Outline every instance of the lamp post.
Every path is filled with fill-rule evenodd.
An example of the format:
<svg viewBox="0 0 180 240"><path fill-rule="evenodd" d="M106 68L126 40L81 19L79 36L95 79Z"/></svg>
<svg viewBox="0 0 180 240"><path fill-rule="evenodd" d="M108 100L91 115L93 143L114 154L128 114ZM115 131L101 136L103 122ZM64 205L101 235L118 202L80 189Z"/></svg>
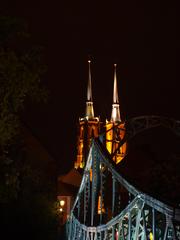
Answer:
<svg viewBox="0 0 180 240"><path fill-rule="evenodd" d="M59 207L60 215L60 224L63 225L64 221L64 212L65 200L61 199L59 202L60 208Z"/></svg>

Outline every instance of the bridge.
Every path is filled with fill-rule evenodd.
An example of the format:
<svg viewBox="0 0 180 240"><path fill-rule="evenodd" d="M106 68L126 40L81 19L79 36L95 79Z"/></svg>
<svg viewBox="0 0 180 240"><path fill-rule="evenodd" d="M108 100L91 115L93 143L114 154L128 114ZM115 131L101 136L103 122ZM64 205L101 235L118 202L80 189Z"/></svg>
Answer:
<svg viewBox="0 0 180 240"><path fill-rule="evenodd" d="M143 240L167 240L180 240L180 209L171 206L145 193L138 189L130 183L117 171L115 163L112 161L112 157L104 146L105 133L92 141L82 179L82 181L68 220L66 224L66 236L68 240L100 240L104 239L121 240L134 240L138 239ZM143 116L128 120L125 124L126 131L123 139L117 139L118 144L117 149L125 142L130 140L139 133L148 129L162 126L169 129L180 137L180 121L164 117L154 116ZM118 125L113 127L115 131L119 131Z"/></svg>

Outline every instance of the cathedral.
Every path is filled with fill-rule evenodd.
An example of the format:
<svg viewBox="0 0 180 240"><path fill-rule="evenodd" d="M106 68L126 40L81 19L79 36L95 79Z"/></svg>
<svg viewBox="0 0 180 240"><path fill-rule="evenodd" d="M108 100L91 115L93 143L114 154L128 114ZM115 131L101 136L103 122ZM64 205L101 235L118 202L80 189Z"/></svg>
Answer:
<svg viewBox="0 0 180 240"><path fill-rule="evenodd" d="M179 121L157 116L144 116L132 118L134 122L130 127L130 121L125 123L121 118L118 92L117 69L117 65L114 63L114 75L111 116L104 123L94 113L92 90L91 67L91 62L88 60L88 76L87 93L85 113L83 117L79 118L79 122L77 138L77 153L73 168L66 174L58 177L58 194L57 198L59 202L60 224L64 225L68 219L71 227L69 233L75 239L82 236L85 238L91 236L96 238L100 237L117 239L122 236L123 238L128 237L138 239L147 235L151 240L157 231L160 236L172 236L172 231L168 234L169 229L175 229L173 224L174 215L179 222L177 207L179 196L177 181L179 176L178 171L174 171L176 177L171 180L172 171L165 167L164 163L168 164L171 158L170 165L174 164L173 169L177 169L179 157ZM137 134L151 128L147 135L145 134L135 141L128 143L128 160L121 162L127 154L127 135L129 140ZM175 185L175 191L167 191L162 188L164 181L170 190ZM164 151L164 146L168 147L172 144L170 156ZM145 231L142 236L143 226L149 224L149 232ZM91 148L93 138L99 138ZM147 221L140 221L144 218L145 212L147 215ZM163 173L157 174L163 165ZM169 135L170 142L167 142L167 133L173 135ZM86 162L87 156L90 163L86 166ZM169 177L164 177L165 172L169 173ZM171 225L167 225L167 221L172 221ZM138 223L132 219L139 219ZM167 132L168 128L174 131ZM85 167L86 172L82 173ZM140 192L136 187L141 188ZM131 184L135 182L135 187ZM172 207L168 204L172 202ZM142 226L140 228L140 222L142 222ZM90 148L93 152L89 153ZM175 139L173 136L175 132Z"/></svg>
<svg viewBox="0 0 180 240"><path fill-rule="evenodd" d="M77 143L77 157L74 164L75 169L80 169L84 168L86 163L86 159L90 146L93 137L98 137L101 132L105 132L105 144L108 151L112 157L113 161L117 164L125 157L127 149L127 143L125 142L121 147L117 148L120 140L124 138L125 132L125 123L121 119L119 101L118 93L117 76L116 69L117 65L114 63L114 77L113 98L112 107L111 118L104 123L100 121L100 117L95 117L93 104L92 91L91 67L91 62L89 59L88 64L88 79L87 94L85 114L82 118L79 118L78 136ZM118 130L115 131L115 126L118 126Z"/></svg>
<svg viewBox="0 0 180 240"><path fill-rule="evenodd" d="M79 118L78 132L77 137L77 155L74 163L74 167L65 175L58 176L58 194L57 198L60 204L60 211L61 221L63 225L70 213L71 208L76 194L78 190L82 179L81 170L85 167L86 163L87 156L91 145L92 139L98 137L102 133L104 133L103 143L106 147L114 162L117 164L124 158L127 152L127 145L126 141L121 147L118 147L120 140L124 138L125 132L125 122L121 120L119 102L117 81L116 64L114 64L114 78L113 97L111 117L105 122L101 122L99 117L95 117L93 104L92 91L91 66L91 62L89 59L88 64L88 76L87 95L85 113L83 117ZM98 206L100 206L101 196L99 196L98 202Z"/></svg>

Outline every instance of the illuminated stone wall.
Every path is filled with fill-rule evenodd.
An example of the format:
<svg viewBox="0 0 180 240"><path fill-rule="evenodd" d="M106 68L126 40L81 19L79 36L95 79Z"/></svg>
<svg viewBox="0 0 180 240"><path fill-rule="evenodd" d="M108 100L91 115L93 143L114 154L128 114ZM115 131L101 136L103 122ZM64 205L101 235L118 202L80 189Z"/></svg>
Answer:
<svg viewBox="0 0 180 240"><path fill-rule="evenodd" d="M110 121L106 123L106 147L110 154L114 154L116 150L116 153L113 158L114 162L117 164L125 157L127 150L127 145L126 141L118 150L118 145L120 141L120 139L123 139L125 135L125 126L124 122L120 123L115 123ZM117 124L118 126L116 129L114 128Z"/></svg>
<svg viewBox="0 0 180 240"><path fill-rule="evenodd" d="M101 122L100 124L99 118L94 118L90 119L82 118L84 119L80 119L79 124L78 132L77 149L77 158L75 162L74 166L76 169L80 168L84 168L85 164L85 160L90 147L91 142L93 137L98 137L100 132L100 128Z"/></svg>
<svg viewBox="0 0 180 240"><path fill-rule="evenodd" d="M77 157L74 166L76 169L80 168L84 168L85 164L85 160L93 137L98 137L101 131L102 125L97 117L93 119L89 120L85 119L80 119L79 124L78 132L77 149ZM105 129L106 127L106 142L105 140L106 147L110 154L114 154L116 150L116 153L113 158L114 162L117 164L125 157L127 150L127 143L125 143L118 149L119 140L124 138L125 133L125 129L124 122L120 123L114 123L110 121L111 122L106 122ZM113 127L114 127L119 124L118 128L114 129Z"/></svg>

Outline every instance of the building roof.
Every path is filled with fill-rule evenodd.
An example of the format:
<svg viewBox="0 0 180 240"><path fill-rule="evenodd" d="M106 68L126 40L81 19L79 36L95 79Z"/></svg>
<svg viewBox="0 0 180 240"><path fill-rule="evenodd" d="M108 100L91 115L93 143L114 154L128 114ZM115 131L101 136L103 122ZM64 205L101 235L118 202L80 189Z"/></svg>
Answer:
<svg viewBox="0 0 180 240"><path fill-rule="evenodd" d="M64 183L60 181L58 181L57 194L59 196L71 196L75 197L77 193L79 188L74 186L73 185Z"/></svg>
<svg viewBox="0 0 180 240"><path fill-rule="evenodd" d="M66 174L62 175L58 177L58 195L65 196L74 196L76 195L78 190L81 183L82 178L81 174L75 169L73 168Z"/></svg>
<svg viewBox="0 0 180 240"><path fill-rule="evenodd" d="M59 176L58 178L58 182L66 183L67 184L77 187L79 187L81 183L82 177L80 173L74 168L72 168L67 174Z"/></svg>

